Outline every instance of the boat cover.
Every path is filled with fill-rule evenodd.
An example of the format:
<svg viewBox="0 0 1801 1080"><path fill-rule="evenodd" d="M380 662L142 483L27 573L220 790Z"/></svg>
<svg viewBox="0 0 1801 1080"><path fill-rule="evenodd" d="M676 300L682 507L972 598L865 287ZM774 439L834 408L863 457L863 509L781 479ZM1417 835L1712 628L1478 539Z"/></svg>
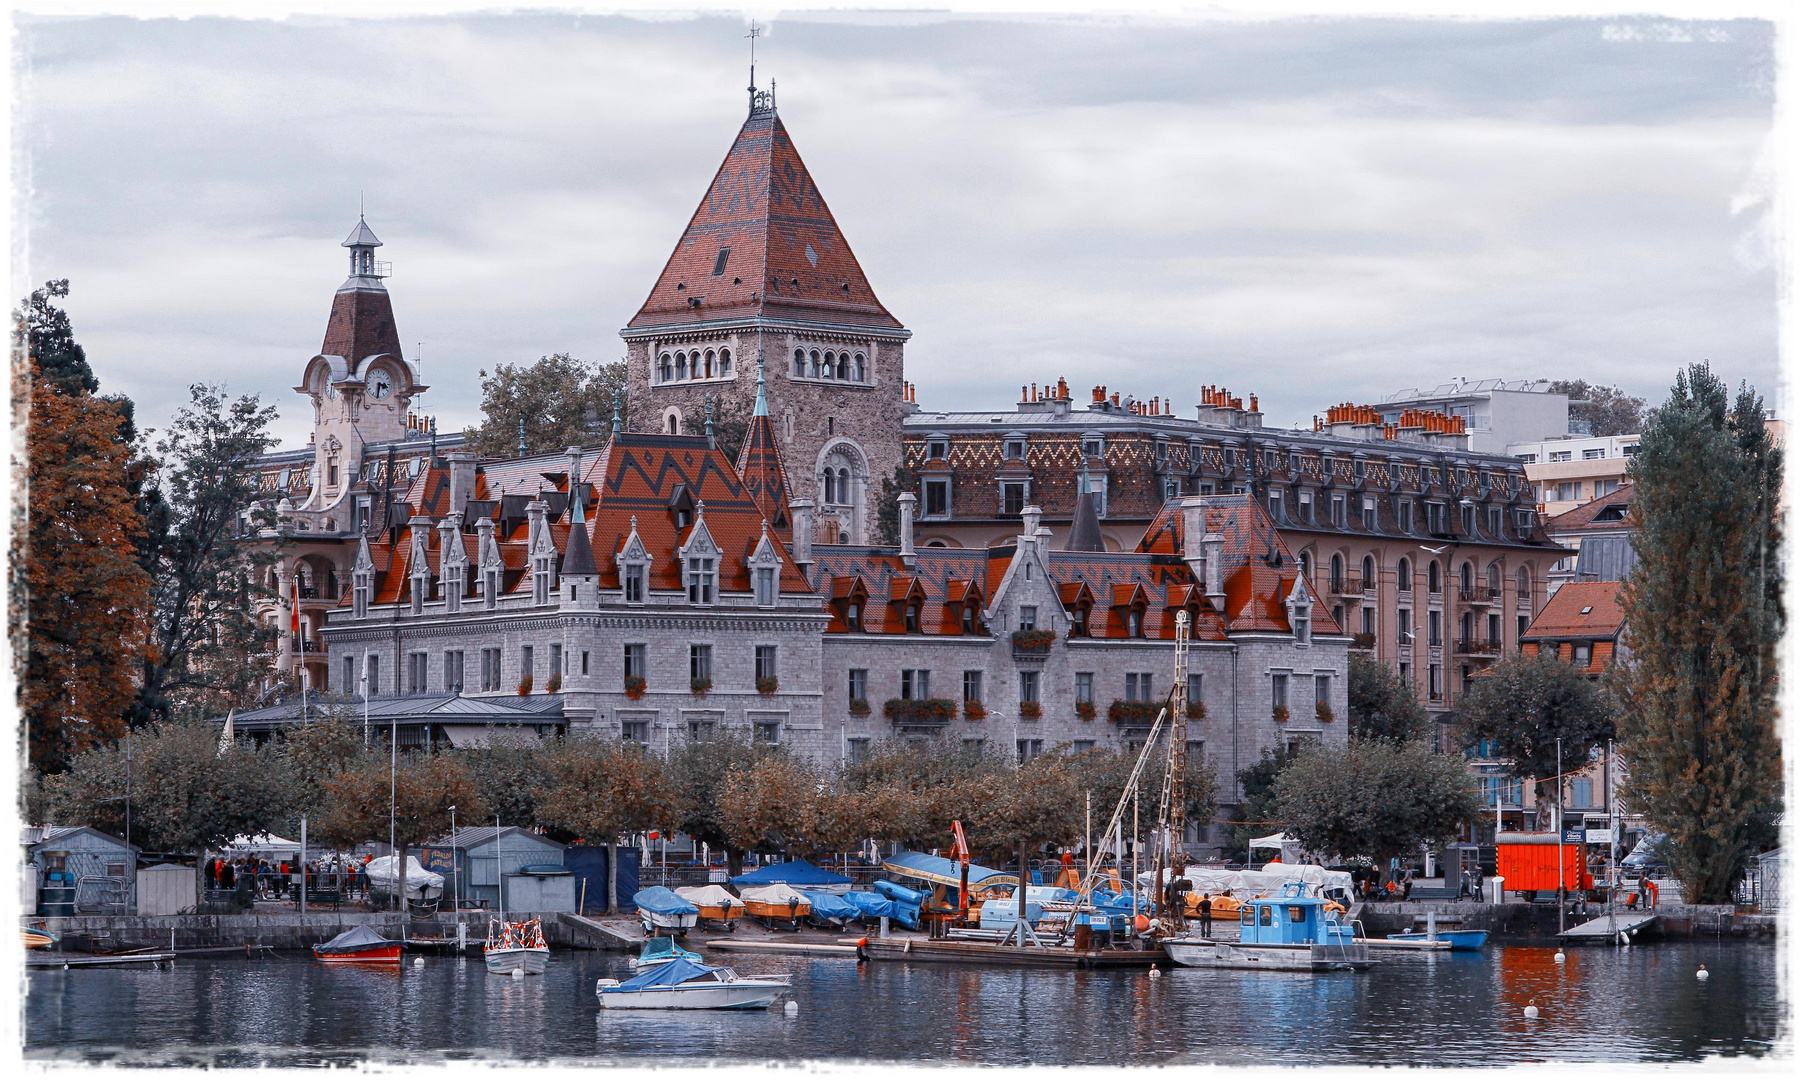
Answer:
<svg viewBox="0 0 1801 1080"><path fill-rule="evenodd" d="M641 910L662 915L698 915L698 909L695 905L664 886L653 886L639 891L633 895L633 901Z"/></svg>
<svg viewBox="0 0 1801 1080"><path fill-rule="evenodd" d="M639 960L654 959L664 956L673 956L698 961L702 958L697 954L683 948L676 943L673 938L655 937L646 940L640 951Z"/></svg>
<svg viewBox="0 0 1801 1080"><path fill-rule="evenodd" d="M857 918L861 913L860 906L840 896L821 892L806 891L803 894L811 906L811 913L817 917L829 919L837 918L848 919Z"/></svg>
<svg viewBox="0 0 1801 1080"><path fill-rule="evenodd" d="M692 886L679 888L674 890L678 896L700 907L743 908L744 902L721 886L714 883L703 886Z"/></svg>
<svg viewBox="0 0 1801 1080"><path fill-rule="evenodd" d="M416 856L407 855L405 868L407 895L409 899L422 899L441 894L445 881L442 875L425 870ZM364 868L372 885L385 889L394 889L397 885L397 865L394 856L386 856L369 860Z"/></svg>
<svg viewBox="0 0 1801 1080"><path fill-rule="evenodd" d="M732 878L731 883L742 888L782 883L797 888L838 893L846 892L852 883L850 878L818 867L804 860L794 860L789 862L769 866Z"/></svg>
<svg viewBox="0 0 1801 1080"><path fill-rule="evenodd" d="M358 924L317 947L324 951L345 951L389 945L398 943L384 937L370 926Z"/></svg>
<svg viewBox="0 0 1801 1080"><path fill-rule="evenodd" d="M915 851L902 851L884 861L883 869L890 873L956 888L961 886L961 866L956 861ZM972 891L980 887L1017 884L1017 877L971 863L969 867L969 883Z"/></svg>
<svg viewBox="0 0 1801 1080"><path fill-rule="evenodd" d="M845 894L844 899L856 905L863 916L874 918L886 916L893 918L896 914L896 905L893 900L876 892L858 891L850 891Z"/></svg>
<svg viewBox="0 0 1801 1080"><path fill-rule="evenodd" d="M784 883L779 882L759 888L744 889L742 895L743 901L775 905L786 905L795 898L804 904L810 904L811 899L808 894L795 889Z"/></svg>
<svg viewBox="0 0 1801 1080"><path fill-rule="evenodd" d="M924 903L925 894L890 881L878 880L872 884L875 890L900 904L918 907Z"/></svg>
<svg viewBox="0 0 1801 1080"><path fill-rule="evenodd" d="M605 988L605 992L619 992L679 985L718 970L683 957L651 969L622 982L617 987Z"/></svg>

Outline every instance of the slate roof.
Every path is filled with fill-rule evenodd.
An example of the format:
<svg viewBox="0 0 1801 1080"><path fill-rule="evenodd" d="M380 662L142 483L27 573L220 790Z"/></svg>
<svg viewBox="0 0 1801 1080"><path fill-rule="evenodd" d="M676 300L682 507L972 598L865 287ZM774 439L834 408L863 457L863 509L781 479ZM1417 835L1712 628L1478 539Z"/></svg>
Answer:
<svg viewBox="0 0 1801 1080"><path fill-rule="evenodd" d="M1617 581L1570 582L1557 589L1521 638L1522 642L1562 640L1606 640L1616 638L1625 624L1625 613L1619 602L1623 584Z"/></svg>
<svg viewBox="0 0 1801 1080"><path fill-rule="evenodd" d="M770 419L766 413L753 416L736 464L737 471L749 496L771 525L771 531L781 543L792 541L792 524L788 507L792 492Z"/></svg>
<svg viewBox="0 0 1801 1080"><path fill-rule="evenodd" d="M490 722L501 725L557 723L562 719L562 697L556 694L473 696L450 694L374 696L367 703L371 725L379 726L396 722L478 724ZM296 695L268 707L235 713L233 723L236 729L271 727L300 722L301 699ZM363 718L362 698L329 700L312 694L310 715L317 720L327 708L352 709L356 723ZM212 722L223 723L224 717L215 717Z"/></svg>
<svg viewBox="0 0 1801 1080"><path fill-rule="evenodd" d="M901 324L881 305L781 121L772 111L757 111L747 119L649 295L627 329L757 317L851 324L900 330Z"/></svg>
<svg viewBox="0 0 1801 1080"><path fill-rule="evenodd" d="M374 287L360 284L355 289L347 288L335 294L320 354L344 357L353 364L374 355L387 354L399 358L403 357L389 294L373 278L356 278L356 282L375 282Z"/></svg>

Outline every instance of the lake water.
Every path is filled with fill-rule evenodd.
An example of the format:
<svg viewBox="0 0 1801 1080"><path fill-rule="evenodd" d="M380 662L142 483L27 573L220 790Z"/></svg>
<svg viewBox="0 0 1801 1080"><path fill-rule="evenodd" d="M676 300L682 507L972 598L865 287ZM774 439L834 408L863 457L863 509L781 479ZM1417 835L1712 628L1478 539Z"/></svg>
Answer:
<svg viewBox="0 0 1801 1080"><path fill-rule="evenodd" d="M593 990L597 977L630 977L622 954L556 952L545 975L521 980L489 976L479 959L430 957L397 973L318 967L306 956L184 960L168 970L83 969L30 971L25 1016L28 1057L247 1066L495 1059L637 1061L861 1059L983 1064L1233 1063L1482 1064L1562 1060L1671 1062L1792 1050L1779 988L1780 949L1766 945L1693 943L1571 950L1558 966L1549 947L1490 947L1485 953L1390 958L1367 973L1318 975L1177 968L1154 980L1142 973L969 968L941 964L857 963L853 959L734 955L729 961L740 973L788 973L799 1012L601 1012ZM1536 1022L1521 1016L1529 1001L1542 1011ZM1703 962L1712 978L1694 978Z"/></svg>

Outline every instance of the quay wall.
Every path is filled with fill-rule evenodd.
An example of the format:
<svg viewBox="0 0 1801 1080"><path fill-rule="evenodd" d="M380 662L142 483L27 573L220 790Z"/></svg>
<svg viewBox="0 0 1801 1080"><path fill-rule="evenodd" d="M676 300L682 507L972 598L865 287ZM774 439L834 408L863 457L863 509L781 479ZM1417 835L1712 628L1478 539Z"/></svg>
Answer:
<svg viewBox="0 0 1801 1080"><path fill-rule="evenodd" d="M80 952L88 942L117 947L152 946L169 947L172 935L176 951L261 946L282 949L307 949L358 925L370 926L387 937L398 938L401 932L401 914L344 910L338 912L221 914L217 915L24 917L23 925L44 928L72 941ZM588 941L576 941L557 913L508 912L509 921L541 918L547 942L554 947L591 947ZM408 921L406 931L409 938L455 938L458 918L449 914ZM462 915L469 939L479 944L486 932L488 913L473 912Z"/></svg>
<svg viewBox="0 0 1801 1080"><path fill-rule="evenodd" d="M1417 900L1411 901L1362 903L1355 914L1371 937L1379 937L1394 932L1424 928L1424 922L1415 918L1434 911L1443 919L1458 919L1462 921L1440 923L1448 928L1485 930L1498 937L1515 940L1555 942L1560 927L1557 904L1504 903L1494 904L1452 900ZM1693 905L1661 902L1655 909L1659 919L1651 936L1666 938L1704 937L1775 938L1776 917L1769 915L1741 914L1731 905ZM1606 914L1603 906L1590 904L1587 918ZM1586 920L1565 918L1566 928Z"/></svg>

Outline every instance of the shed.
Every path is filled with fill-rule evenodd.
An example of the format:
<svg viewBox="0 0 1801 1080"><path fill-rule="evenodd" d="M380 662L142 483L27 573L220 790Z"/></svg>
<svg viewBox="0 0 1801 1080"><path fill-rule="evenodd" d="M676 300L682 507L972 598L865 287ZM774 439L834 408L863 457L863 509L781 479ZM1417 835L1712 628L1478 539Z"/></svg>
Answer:
<svg viewBox="0 0 1801 1080"><path fill-rule="evenodd" d="M518 877L526 867L563 866L565 845L515 826L496 828L489 826L464 828L423 846L420 860L426 869L445 875L448 880L446 893L461 899L483 901L492 909L499 904L498 881ZM512 896L509 892L507 907L513 908Z"/></svg>
<svg viewBox="0 0 1801 1080"><path fill-rule="evenodd" d="M197 882L198 876L196 867L177 863L164 863L144 867L137 872L138 904L136 914L143 916L175 915L195 910L198 904Z"/></svg>
<svg viewBox="0 0 1801 1080"><path fill-rule="evenodd" d="M136 914L136 862L139 849L121 839L88 826L30 828L26 835L30 861L35 867L41 882L39 914L94 914L123 915Z"/></svg>

